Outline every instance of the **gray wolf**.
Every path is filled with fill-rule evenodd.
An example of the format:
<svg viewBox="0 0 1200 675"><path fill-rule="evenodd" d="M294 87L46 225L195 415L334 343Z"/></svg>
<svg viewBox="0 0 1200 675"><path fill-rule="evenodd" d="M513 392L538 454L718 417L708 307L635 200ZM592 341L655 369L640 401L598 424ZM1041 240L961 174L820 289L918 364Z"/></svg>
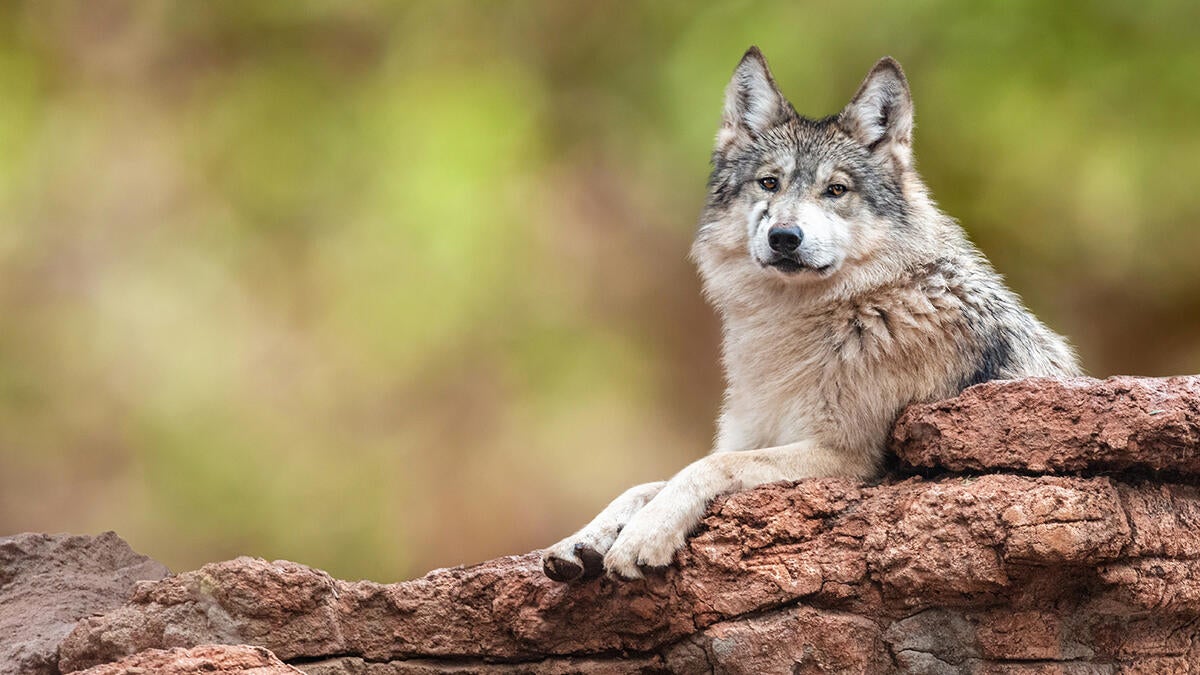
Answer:
<svg viewBox="0 0 1200 675"><path fill-rule="evenodd" d="M995 379L1079 374L1076 358L1067 343L1028 312L954 220L939 211L913 164L914 111L909 86L900 65L890 57L878 61L842 112L819 120L800 116L778 89L762 54L753 46L742 58L727 88L706 202L691 255L702 277L704 292L723 322L723 358L727 387L713 451L666 481L636 486L623 493L584 528L543 552L544 571L553 579L565 581L608 575L629 579L641 577L645 568L667 566L714 496L771 482L830 476L872 478L881 470L886 437L899 412L910 403L946 398L971 385Z"/></svg>

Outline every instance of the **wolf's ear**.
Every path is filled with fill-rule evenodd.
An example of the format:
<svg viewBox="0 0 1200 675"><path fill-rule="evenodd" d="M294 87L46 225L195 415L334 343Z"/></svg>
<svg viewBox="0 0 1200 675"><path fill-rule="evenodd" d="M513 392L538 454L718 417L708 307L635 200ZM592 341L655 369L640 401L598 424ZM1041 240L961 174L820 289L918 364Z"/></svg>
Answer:
<svg viewBox="0 0 1200 675"><path fill-rule="evenodd" d="M764 57L757 47L752 46L745 54L736 69L726 89L723 117L716 144L717 150L722 151L730 146L737 138L756 137L775 125L786 120L794 112L776 85Z"/></svg>
<svg viewBox="0 0 1200 675"><path fill-rule="evenodd" d="M913 105L907 80L899 63L890 57L883 57L871 70L852 100L840 114L837 120L843 129L874 153L889 151L902 168L909 168L912 157Z"/></svg>

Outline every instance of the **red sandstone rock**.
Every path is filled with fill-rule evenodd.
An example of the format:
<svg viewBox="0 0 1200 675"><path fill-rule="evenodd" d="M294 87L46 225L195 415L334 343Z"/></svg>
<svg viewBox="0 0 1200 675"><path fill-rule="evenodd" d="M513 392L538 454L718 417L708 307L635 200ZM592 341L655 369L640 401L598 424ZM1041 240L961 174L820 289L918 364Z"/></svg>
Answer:
<svg viewBox="0 0 1200 675"><path fill-rule="evenodd" d="M1165 643L1161 638L1175 630L1191 636L1200 606L1190 602L1195 585L1188 574L1200 556L1200 533L1182 525L1200 516L1200 491L1193 487L1163 484L1129 485L1110 478L991 476L908 479L869 487L837 478L773 485L719 499L674 568L633 584L601 580L578 585L556 584L542 575L536 555L503 558L476 566L434 571L423 578L394 585L339 581L299 564L242 558L140 586L128 606L82 621L61 647L64 671L110 661L147 649L217 642L259 644L315 673L437 672L430 660L449 659L458 668L482 669L490 660L538 662L508 672L640 672L657 668L675 672L769 672L796 664L799 672L923 672L937 662L973 668L1015 659L1125 661L1193 656L1191 642ZM569 659L592 658L586 670ZM1129 525L1143 521L1158 523L1143 530ZM615 655L633 656L632 662L611 661ZM1058 618L1059 626L1038 617Z"/></svg>
<svg viewBox="0 0 1200 675"><path fill-rule="evenodd" d="M160 579L170 572L157 562L136 553L114 533L108 532L95 537L66 535L22 534L0 538L0 674L49 675L58 672L58 645L81 617L105 612L121 606L129 597L135 581Z"/></svg>
<svg viewBox="0 0 1200 675"><path fill-rule="evenodd" d="M569 673L1200 673L1200 488L1182 480L1199 473L1198 378L1079 380L981 384L956 399L910 409L895 430L895 448L905 462L930 469L930 477L894 477L874 486L837 478L772 485L718 499L672 567L632 583L601 580L567 586L545 578L536 554L497 559L471 567L436 570L419 579L392 585L341 581L299 564L241 558L138 586L127 605L81 621L59 649L64 673L159 649L218 643L261 645L309 675L394 675L496 672L553 675ZM1095 476L1034 474L1095 471ZM984 475L948 475L941 467Z"/></svg>
<svg viewBox="0 0 1200 675"><path fill-rule="evenodd" d="M1142 470L1164 471L1179 475L1200 476L1200 375L1165 378L1114 377L1104 380L1087 378L1057 379L1038 378L990 382L972 387L956 398L908 408L893 430L892 447L902 461L917 467L970 471L1009 470L1049 473Z"/></svg>
<svg viewBox="0 0 1200 675"><path fill-rule="evenodd" d="M82 672L81 675L195 675L302 675L302 672L283 663L269 651L263 648L243 645L203 645L187 649L179 648L168 650L147 650L110 664L99 665Z"/></svg>

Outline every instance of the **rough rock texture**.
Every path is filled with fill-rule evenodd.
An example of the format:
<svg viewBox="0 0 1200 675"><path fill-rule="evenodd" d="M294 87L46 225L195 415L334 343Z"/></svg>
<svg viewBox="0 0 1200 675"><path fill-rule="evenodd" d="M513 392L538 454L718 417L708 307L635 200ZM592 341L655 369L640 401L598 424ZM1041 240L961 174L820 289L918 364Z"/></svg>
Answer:
<svg viewBox="0 0 1200 675"><path fill-rule="evenodd" d="M1084 478L989 475L976 478L910 478L871 487L836 479L770 486L720 499L681 557L679 566L641 582L564 585L543 577L536 554L500 559L472 567L435 571L420 579L393 585L339 581L302 565L242 558L140 586L129 604L102 617L85 619L62 645L63 671L109 661L146 649L218 642L259 644L312 673L367 673L441 672L429 663L404 660L442 658L469 670L488 660L542 661L511 672L582 672L582 666L564 657L598 655L595 672L711 672L863 672L974 668L1019 661L1141 663L1153 657L1187 663L1200 657L1192 639L1200 609L1200 489L1183 485L1124 483L1109 477ZM309 664L329 655L352 657L335 664Z"/></svg>
<svg viewBox="0 0 1200 675"><path fill-rule="evenodd" d="M85 671L80 675L140 675L153 673L159 675L303 675L301 671L286 665L265 648L242 645L203 645L188 649L180 648L168 650L147 650L110 664L99 665Z"/></svg>
<svg viewBox="0 0 1200 675"><path fill-rule="evenodd" d="M260 645L309 675L383 675L492 672L503 673L1122 673L1200 672L1200 488L1188 482L1196 447L1197 378L1150 380L1114 379L982 384L954 400L909 411L894 434L899 455L922 468L922 475L895 475L875 485L834 478L768 486L718 499L672 567L636 582L555 583L542 574L537 554L501 558L471 567L436 570L422 578L393 585L340 581L300 564L241 558L138 586L127 605L80 622L60 647L63 672L107 663L147 650L215 643Z"/></svg>
<svg viewBox="0 0 1200 675"><path fill-rule="evenodd" d="M136 553L114 533L109 532L95 537L63 535L28 534L0 537L0 674L49 674L58 672L58 646L80 618L118 608L129 598L135 581L161 579L170 572L157 562Z"/></svg>
<svg viewBox="0 0 1200 675"><path fill-rule="evenodd" d="M993 382L971 388L958 397L931 404L910 406L893 431L893 449L902 460L912 466L960 471L985 471L1004 470L1054 473L1084 471L1164 471L1182 477L1200 477L1200 375L1168 378L1113 377L1103 381L1086 378L1060 379L1036 378L1010 382Z"/></svg>

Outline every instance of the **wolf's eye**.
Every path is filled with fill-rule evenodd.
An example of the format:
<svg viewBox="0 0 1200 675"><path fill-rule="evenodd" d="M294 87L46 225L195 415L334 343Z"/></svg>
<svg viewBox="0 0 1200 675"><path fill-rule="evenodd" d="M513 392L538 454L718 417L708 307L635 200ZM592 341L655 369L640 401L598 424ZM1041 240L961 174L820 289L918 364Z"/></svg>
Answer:
<svg viewBox="0 0 1200 675"><path fill-rule="evenodd" d="M758 183L764 190L771 192L777 191L778 186L778 179L771 176L759 178Z"/></svg>
<svg viewBox="0 0 1200 675"><path fill-rule="evenodd" d="M826 187L825 193L827 196L835 198L839 197L846 193L847 189L845 185L841 184L832 184Z"/></svg>

